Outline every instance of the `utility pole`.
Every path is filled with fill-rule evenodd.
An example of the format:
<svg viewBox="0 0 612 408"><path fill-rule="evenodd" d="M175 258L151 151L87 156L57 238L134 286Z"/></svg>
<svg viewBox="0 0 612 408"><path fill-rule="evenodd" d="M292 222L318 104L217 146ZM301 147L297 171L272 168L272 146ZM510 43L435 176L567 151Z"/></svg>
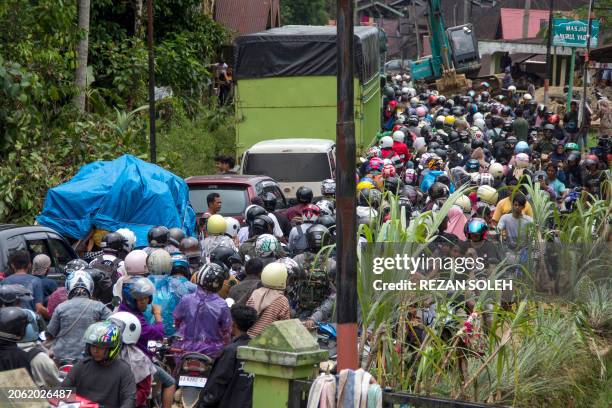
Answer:
<svg viewBox="0 0 612 408"><path fill-rule="evenodd" d="M471 0L464 0L463 15L463 24L467 24L470 22L471 18Z"/></svg>
<svg viewBox="0 0 612 408"><path fill-rule="evenodd" d="M592 13L595 1L596 0L590 0L589 4L587 36L586 50L584 62L583 66L582 79L583 83L582 98L582 102L580 107L579 118L579 122L581 123L581 127L584 127L586 119L587 99L586 92L587 94L587 83L588 81L587 74L589 62L590 45L591 39L593 18Z"/></svg>
<svg viewBox="0 0 612 408"><path fill-rule="evenodd" d="M357 369L359 365L357 343L357 240L356 217L356 186L355 173L356 151L354 119L354 51L353 0L337 0L337 104L336 149L338 166L336 170L337 224L337 258L336 296L338 345L337 350L338 371L346 368Z"/></svg>
<svg viewBox="0 0 612 408"><path fill-rule="evenodd" d="M148 17L147 32L148 58L149 80L149 124L150 150L149 159L151 163L156 164L156 140L155 117L155 64L153 44L153 0L147 0L147 19Z"/></svg>
<svg viewBox="0 0 612 408"><path fill-rule="evenodd" d="M411 3L411 11L410 13L414 23L415 34L416 38L417 55L416 59L419 59L421 56L421 42L419 29L418 22L418 17L417 15L415 1L413 0Z"/></svg>
<svg viewBox="0 0 612 408"><path fill-rule="evenodd" d="M549 88L550 80L552 77L551 49L552 42L553 8L553 1L555 0L550 0L549 5L549 19L548 23L547 44L546 62L547 66L547 73L544 84L544 104L548 104L549 92Z"/></svg>

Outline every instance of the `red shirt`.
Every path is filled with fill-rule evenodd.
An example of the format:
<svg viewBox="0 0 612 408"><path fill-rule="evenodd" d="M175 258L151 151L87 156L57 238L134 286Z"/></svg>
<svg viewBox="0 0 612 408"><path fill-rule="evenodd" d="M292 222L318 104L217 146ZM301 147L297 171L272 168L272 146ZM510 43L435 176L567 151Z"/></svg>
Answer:
<svg viewBox="0 0 612 408"><path fill-rule="evenodd" d="M396 154L393 148L383 148L385 149L381 149L381 158L384 159L390 158L394 156ZM395 142L394 143L395 145Z"/></svg>

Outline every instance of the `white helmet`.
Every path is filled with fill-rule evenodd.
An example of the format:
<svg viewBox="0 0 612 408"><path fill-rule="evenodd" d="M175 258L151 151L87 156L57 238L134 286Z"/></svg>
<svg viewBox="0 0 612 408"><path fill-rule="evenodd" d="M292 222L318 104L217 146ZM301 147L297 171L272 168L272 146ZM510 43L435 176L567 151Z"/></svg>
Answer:
<svg viewBox="0 0 612 408"><path fill-rule="evenodd" d="M394 79L399 82L402 81L402 76L398 74L398 75L395 76Z"/></svg>
<svg viewBox="0 0 612 408"><path fill-rule="evenodd" d="M480 112L477 112L473 114L473 120L482 119L484 119L484 115Z"/></svg>
<svg viewBox="0 0 612 408"><path fill-rule="evenodd" d="M516 92L516 86L512 85L508 87L508 91L511 92Z"/></svg>
<svg viewBox="0 0 612 408"><path fill-rule="evenodd" d="M523 96L523 100L527 101L531 101L533 98L531 94L527 93L526 92Z"/></svg>
<svg viewBox="0 0 612 408"><path fill-rule="evenodd" d="M357 221L358 225L365 224L369 225L372 221L376 219L379 213L374 209L370 207L358 206L356 210Z"/></svg>
<svg viewBox="0 0 612 408"><path fill-rule="evenodd" d="M319 207L321 215L327 215L332 216L335 214L335 210L332 203L328 200L321 200L315 203L316 206Z"/></svg>
<svg viewBox="0 0 612 408"><path fill-rule="evenodd" d="M493 176L489 173L482 173L479 180L480 184L481 185L485 185L492 186L493 184Z"/></svg>
<svg viewBox="0 0 612 408"><path fill-rule="evenodd" d="M78 270L72 273L66 278L65 285L66 291L69 296L71 292L76 289L81 288L86 290L91 297L94 287L94 283L92 278L90 274L84 270Z"/></svg>
<svg viewBox="0 0 612 408"><path fill-rule="evenodd" d="M524 153L518 153L515 157L515 164L517 168L527 168L529 165L529 158L528 154Z"/></svg>
<svg viewBox="0 0 612 408"><path fill-rule="evenodd" d="M495 206L498 200L498 193L496 189L488 185L480 185L477 190L477 195L480 200L490 205Z"/></svg>
<svg viewBox="0 0 612 408"><path fill-rule="evenodd" d="M273 289L282 290L286 289L286 283L288 274L286 266L282 263L278 262L272 262L265 266L261 274L261 281L264 287Z"/></svg>
<svg viewBox="0 0 612 408"><path fill-rule="evenodd" d="M423 153L427 151L427 145L424 138L422 137L417 137L414 142L413 146L416 152L421 153Z"/></svg>
<svg viewBox="0 0 612 408"><path fill-rule="evenodd" d="M109 316L109 320L113 320L119 323L119 326L122 327L122 342L125 344L136 344L140 338L141 332L141 326L140 322L136 316L131 313L127 312L118 312Z"/></svg>
<svg viewBox="0 0 612 408"><path fill-rule="evenodd" d="M236 237L237 234L240 229L240 224L238 220L232 217L225 217L226 223L226 234L233 238Z"/></svg>
<svg viewBox="0 0 612 408"><path fill-rule="evenodd" d="M489 168L489 172L496 180L500 180L504 175L504 169L502 164L497 162L491 164Z"/></svg>
<svg viewBox="0 0 612 408"><path fill-rule="evenodd" d="M411 96L410 102L411 106L415 106L417 105L419 101L418 98L417 98L413 96L412 98Z"/></svg>
<svg viewBox="0 0 612 408"><path fill-rule="evenodd" d="M382 149L387 148L392 148L393 144L393 138L389 136L385 136L380 139L379 145Z"/></svg>
<svg viewBox="0 0 612 408"><path fill-rule="evenodd" d="M459 198L455 201L455 205L459 206L465 214L466 213L471 213L471 201L466 195L462 195L458 197Z"/></svg>
<svg viewBox="0 0 612 408"><path fill-rule="evenodd" d="M124 264L125 269L128 275L143 275L148 273L147 264L147 259L148 255L145 251L141 250L133 250L125 257Z"/></svg>
<svg viewBox="0 0 612 408"><path fill-rule="evenodd" d="M403 131L399 130L398 130L394 132L393 131L392 137L393 141L403 143L405 139L405 135Z"/></svg>
<svg viewBox="0 0 612 408"><path fill-rule="evenodd" d="M411 87L409 87L409 93L411 97L412 97L416 96L416 92L415 88ZM418 100L417 98L417 102L418 104Z"/></svg>
<svg viewBox="0 0 612 408"><path fill-rule="evenodd" d="M438 115L435 121L436 125L444 125L445 120L445 116L443 115Z"/></svg>
<svg viewBox="0 0 612 408"><path fill-rule="evenodd" d="M276 256L279 252L281 247L280 243L276 237L270 234L261 234L257 239L255 245L255 254L259 257L267 257Z"/></svg>
<svg viewBox="0 0 612 408"><path fill-rule="evenodd" d="M401 89L401 93L403 94L407 94L409 93L409 89L408 87L404 87Z"/></svg>
<svg viewBox="0 0 612 408"><path fill-rule="evenodd" d="M485 120L481 118L474 120L474 125L480 129L482 131L484 131L486 126Z"/></svg>
<svg viewBox="0 0 612 408"><path fill-rule="evenodd" d="M115 231L115 232L120 234L125 240L124 249L126 252L130 252L133 248L136 241L136 237L134 233L134 232L127 228L122 228Z"/></svg>
<svg viewBox="0 0 612 408"><path fill-rule="evenodd" d="M172 258L170 254L166 250L162 249L155 249L147 258L146 263L148 272L154 275L169 275L172 269Z"/></svg>

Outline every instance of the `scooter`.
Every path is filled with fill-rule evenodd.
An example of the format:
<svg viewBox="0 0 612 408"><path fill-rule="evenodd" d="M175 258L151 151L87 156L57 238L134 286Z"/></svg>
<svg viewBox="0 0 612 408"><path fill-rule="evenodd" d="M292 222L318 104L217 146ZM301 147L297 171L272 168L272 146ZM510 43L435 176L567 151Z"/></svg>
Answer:
<svg viewBox="0 0 612 408"><path fill-rule="evenodd" d="M182 404L184 408L192 408L197 406L201 391L205 386L213 364L213 360L209 357L203 354L195 352L187 352L181 356L180 363L176 368L176 376L178 380L178 387L180 391Z"/></svg>

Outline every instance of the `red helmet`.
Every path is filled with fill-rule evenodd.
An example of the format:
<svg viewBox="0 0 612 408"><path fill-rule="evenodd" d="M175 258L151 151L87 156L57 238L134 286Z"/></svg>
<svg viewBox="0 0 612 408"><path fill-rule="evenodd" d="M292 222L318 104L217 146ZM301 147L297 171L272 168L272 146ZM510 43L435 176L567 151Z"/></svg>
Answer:
<svg viewBox="0 0 612 408"><path fill-rule="evenodd" d="M387 164L383 166L382 171L382 176L385 178L391 177L395 177L396 175L396 170L394 165L392 164Z"/></svg>
<svg viewBox="0 0 612 408"><path fill-rule="evenodd" d="M404 125L397 124L395 125L394 126L392 130L394 132L402 128L403 126Z"/></svg>
<svg viewBox="0 0 612 408"><path fill-rule="evenodd" d="M305 221L315 222L317 221L320 214L320 208L317 206L313 204L308 204L302 208L302 216Z"/></svg>
<svg viewBox="0 0 612 408"><path fill-rule="evenodd" d="M395 109L396 108L398 103L396 102L398 101L393 100L389 102L388 106L393 109Z"/></svg>
<svg viewBox="0 0 612 408"><path fill-rule="evenodd" d="M434 105L436 104L438 100L438 96L434 95L430 95L428 98L428 102L430 105Z"/></svg>
<svg viewBox="0 0 612 408"><path fill-rule="evenodd" d="M549 116L548 120L550 124L556 125L557 124L560 122L560 118L559 115L555 114Z"/></svg>

